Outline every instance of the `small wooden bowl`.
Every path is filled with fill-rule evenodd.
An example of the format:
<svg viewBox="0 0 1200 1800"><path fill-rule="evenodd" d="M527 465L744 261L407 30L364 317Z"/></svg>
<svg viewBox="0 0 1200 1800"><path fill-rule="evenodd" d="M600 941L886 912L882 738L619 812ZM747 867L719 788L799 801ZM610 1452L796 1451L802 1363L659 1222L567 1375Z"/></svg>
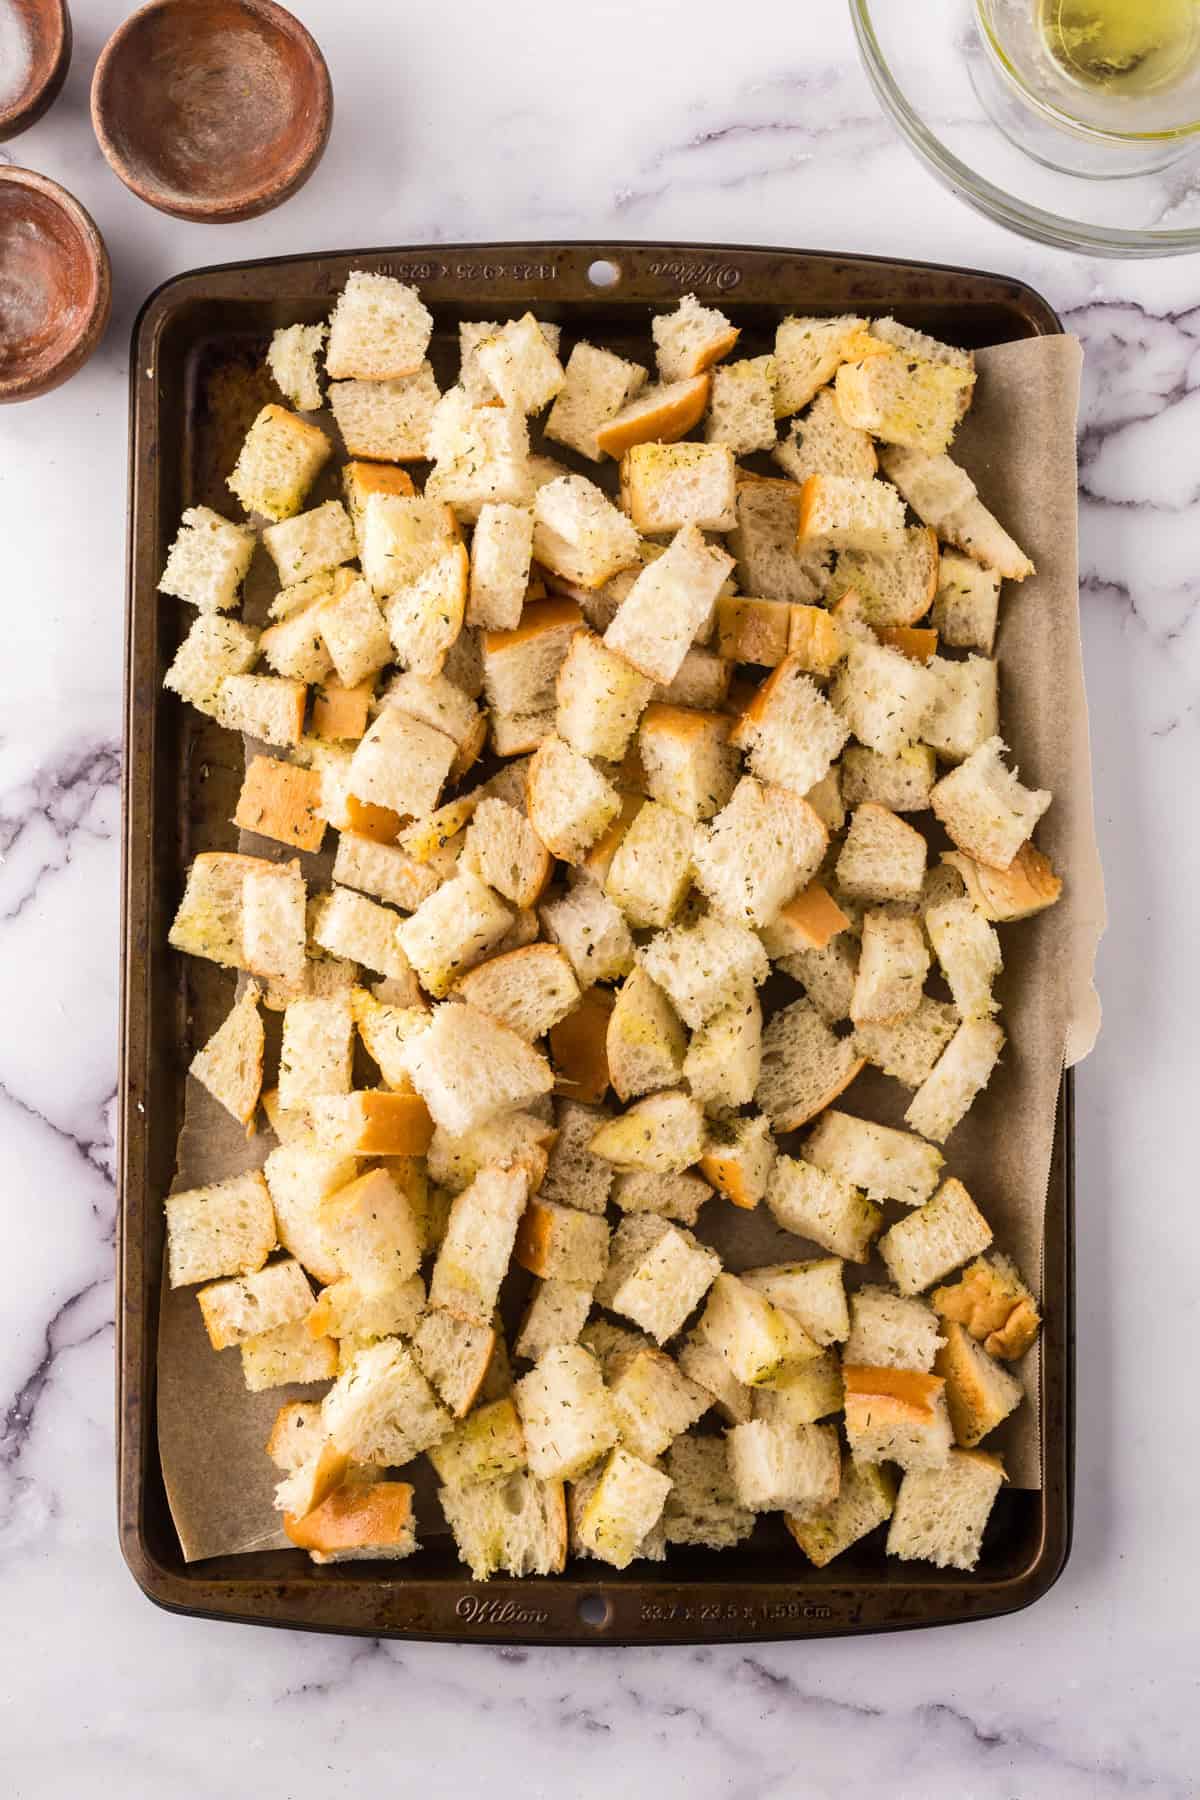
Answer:
<svg viewBox="0 0 1200 1800"><path fill-rule="evenodd" d="M90 215L68 192L46 177L28 170L0 166L0 404L31 399L61 385L79 370L98 345L107 323L111 304L111 273L107 249Z"/></svg>
<svg viewBox="0 0 1200 1800"><path fill-rule="evenodd" d="M72 27L66 0L0 0L0 141L6 141L32 125L48 110L60 91L69 69L72 46Z"/></svg>
<svg viewBox="0 0 1200 1800"><path fill-rule="evenodd" d="M231 222L258 216L290 197L311 176L327 144L332 118L332 90L326 62L312 37L292 15L271 0L153 0L120 25L101 53L91 87L91 114L99 145L116 174L135 195L164 213L200 222Z"/></svg>

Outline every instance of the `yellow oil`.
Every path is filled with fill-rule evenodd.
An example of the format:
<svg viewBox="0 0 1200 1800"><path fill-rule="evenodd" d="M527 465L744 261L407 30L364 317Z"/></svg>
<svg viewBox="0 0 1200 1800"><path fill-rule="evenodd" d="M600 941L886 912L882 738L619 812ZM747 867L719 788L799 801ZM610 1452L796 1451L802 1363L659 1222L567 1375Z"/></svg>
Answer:
<svg viewBox="0 0 1200 1800"><path fill-rule="evenodd" d="M1200 49L1200 0L1038 0L1040 30L1048 49L1065 73L1079 82L1114 95L1145 95L1164 90L1180 80L1194 65Z"/></svg>

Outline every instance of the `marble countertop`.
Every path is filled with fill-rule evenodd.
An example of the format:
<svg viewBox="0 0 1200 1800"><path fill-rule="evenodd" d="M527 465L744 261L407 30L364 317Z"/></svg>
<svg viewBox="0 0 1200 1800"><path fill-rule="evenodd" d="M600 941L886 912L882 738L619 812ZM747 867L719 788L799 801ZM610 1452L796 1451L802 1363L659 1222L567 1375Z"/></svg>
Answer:
<svg viewBox="0 0 1200 1800"><path fill-rule="evenodd" d="M749 1800L886 1793L900 1800L1084 1800L1197 1793L1200 1579L1194 1542L1197 1451L1177 1391L1197 1330L1195 1259L1182 1253L1196 1208L1190 1150L1200 978L1194 927L1200 835L1191 830L1200 686L1200 260L1120 265L1044 250L1003 234L938 187L891 134L859 70L843 0L810 0L803 9L743 0L734 32L718 0L671 8L608 0L575 15L559 0L526 0L508 12L477 0L385 7L376 0L303 0L295 7L327 51L339 108L329 154L311 185L273 217L220 229L186 225L147 211L106 170L87 125L87 84L100 45L126 8L114 0L77 6L74 69L49 117L0 153L60 179L95 213L115 262L115 315L100 354L66 390L0 415L0 534L6 560L0 739L0 1211L8 1279L0 1353L0 1785L13 1796L335 1796L400 1783L425 1796L599 1796L609 1792ZM611 236L803 245L929 257L1005 271L1043 290L1086 346L1080 509L1084 637L1094 739L1096 804L1112 922L1098 962L1106 1030L1078 1079L1078 1506L1072 1562L1047 1599L1013 1619L908 1636L736 1649L546 1652L345 1641L187 1621L152 1609L121 1564L113 1521L112 1361L119 800L128 336L139 303L164 277L206 262L358 244Z"/></svg>

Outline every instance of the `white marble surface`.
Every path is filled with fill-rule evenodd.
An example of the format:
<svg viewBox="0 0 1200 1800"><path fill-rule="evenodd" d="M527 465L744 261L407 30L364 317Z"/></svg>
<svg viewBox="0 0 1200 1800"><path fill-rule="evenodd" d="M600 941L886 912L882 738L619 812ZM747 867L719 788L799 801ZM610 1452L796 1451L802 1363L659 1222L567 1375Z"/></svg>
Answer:
<svg viewBox="0 0 1200 1800"><path fill-rule="evenodd" d="M115 0L77 6L75 67L50 117L1 153L60 178L93 210L114 255L116 303L109 337L87 372L54 397L0 413L0 534L6 565L0 699L0 1213L7 1281L0 1355L0 1790L18 1796L330 1796L401 1787L428 1796L598 1796L608 1792L763 1800L826 1795L1071 1800L1200 1792L1195 1431L1183 1430L1195 1331L1194 1023L1200 1001L1195 935L1200 522L1200 262L1095 264L1005 237L939 189L892 136L859 72L841 0L739 6L693 0L687 9L613 0L575 11L558 0L385 5L379 0L304 0L296 7L327 50L339 105L331 150L312 185L272 218L222 229L179 224L142 208L106 170L87 126L87 84L99 45L125 9ZM186 1621L154 1611L134 1588L115 1547L112 1468L113 1162L127 340L146 291L177 270L220 260L348 245L607 235L809 245L927 256L1010 271L1044 290L1087 346L1081 513L1084 633L1093 722L1098 821L1112 917L1098 967L1107 1028L1079 1078L1079 1494L1074 1556L1060 1584L1035 1610L1010 1620L900 1638L687 1652L512 1652L339 1641Z"/></svg>

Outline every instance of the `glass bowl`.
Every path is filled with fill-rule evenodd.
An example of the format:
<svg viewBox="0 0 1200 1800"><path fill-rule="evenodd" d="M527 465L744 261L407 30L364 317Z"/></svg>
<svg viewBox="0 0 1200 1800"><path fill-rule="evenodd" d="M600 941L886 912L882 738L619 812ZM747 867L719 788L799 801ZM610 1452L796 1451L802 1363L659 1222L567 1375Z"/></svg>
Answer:
<svg viewBox="0 0 1200 1800"><path fill-rule="evenodd" d="M978 28L976 0L924 0L917 13L909 0L850 0L851 16L866 71L885 110L921 160L953 191L994 221L1037 241L1094 256L1151 257L1200 251L1200 145L1190 140L1166 166L1125 174L1118 168L1086 165L1087 173L1070 173L1043 160L1028 122L1032 115L1016 93L1005 94Z"/></svg>

